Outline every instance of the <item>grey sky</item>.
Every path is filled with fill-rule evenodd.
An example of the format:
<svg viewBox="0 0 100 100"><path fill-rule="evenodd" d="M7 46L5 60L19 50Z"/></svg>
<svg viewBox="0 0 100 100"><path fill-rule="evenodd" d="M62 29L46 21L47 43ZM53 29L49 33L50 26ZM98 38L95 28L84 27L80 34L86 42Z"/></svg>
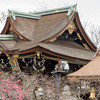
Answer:
<svg viewBox="0 0 100 100"><path fill-rule="evenodd" d="M82 24L84 21L88 21L87 20L93 24L98 25L100 25L100 10L99 12L100 6L100 0L0 0L0 11L2 11L2 10L6 12L8 11L8 9L18 10L19 11L23 12L36 11L42 7L42 6L46 6L49 9L57 8L62 7L68 5L72 5L77 3L77 7L79 14L80 12L80 17ZM0 31L2 30L4 23L2 25L0 22Z"/></svg>

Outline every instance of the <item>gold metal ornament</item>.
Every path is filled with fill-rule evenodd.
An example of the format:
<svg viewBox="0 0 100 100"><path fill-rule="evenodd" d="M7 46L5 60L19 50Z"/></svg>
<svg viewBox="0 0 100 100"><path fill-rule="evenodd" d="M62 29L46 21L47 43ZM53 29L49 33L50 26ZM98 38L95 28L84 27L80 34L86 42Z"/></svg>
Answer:
<svg viewBox="0 0 100 100"><path fill-rule="evenodd" d="M92 90L90 92L90 96L89 97L90 99L94 99L95 97L95 92L93 87Z"/></svg>
<svg viewBox="0 0 100 100"><path fill-rule="evenodd" d="M37 59L40 59L40 56L42 52L38 51L36 51Z"/></svg>

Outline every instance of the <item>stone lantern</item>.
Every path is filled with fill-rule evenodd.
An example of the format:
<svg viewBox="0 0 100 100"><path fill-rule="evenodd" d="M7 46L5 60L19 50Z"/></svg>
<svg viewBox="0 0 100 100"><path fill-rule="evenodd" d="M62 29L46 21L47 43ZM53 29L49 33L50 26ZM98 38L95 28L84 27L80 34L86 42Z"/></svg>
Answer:
<svg viewBox="0 0 100 100"><path fill-rule="evenodd" d="M36 95L37 96L37 100L43 100L43 89L41 88L39 88Z"/></svg>
<svg viewBox="0 0 100 100"><path fill-rule="evenodd" d="M77 100L77 98L71 95L70 87L67 85L63 88L62 96L61 94L60 100Z"/></svg>
<svg viewBox="0 0 100 100"><path fill-rule="evenodd" d="M43 89L41 88L39 88L37 92L38 97L39 96L43 96Z"/></svg>

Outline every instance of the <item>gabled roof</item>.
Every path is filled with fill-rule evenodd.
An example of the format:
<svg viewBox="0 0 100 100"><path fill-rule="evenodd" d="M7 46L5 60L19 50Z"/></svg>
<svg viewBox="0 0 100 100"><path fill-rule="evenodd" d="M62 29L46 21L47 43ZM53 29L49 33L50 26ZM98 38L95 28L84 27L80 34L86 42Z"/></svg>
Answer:
<svg viewBox="0 0 100 100"><path fill-rule="evenodd" d="M87 61L90 61L92 58L94 54L94 51L96 51L96 47L93 44L89 39L84 30L80 22L78 14L76 11L76 5L71 6L62 8L60 8L51 10L40 12L31 13L31 14L13 11L10 11L9 9L9 15L6 22L5 26L1 34L9 34L8 29L9 31L11 27L14 32L14 34L18 34L16 35L21 39L19 40L11 40L7 42L3 41L4 40L0 41L6 48L6 50L1 46L7 54L13 53L13 54L17 52L18 53L21 55L22 54L27 54L30 52L34 52L34 50L43 50L45 51L52 56L55 55L58 57L66 58L66 59L71 57L71 59L73 58L77 60L78 61L79 59ZM75 24L75 32L78 33L77 36L80 40L80 42L84 41L87 47L91 50L86 50L88 49L81 47L83 46L77 46L77 43L74 43L74 44L70 42L65 45L64 44L68 41L63 41L63 43L54 40L58 39L67 29L68 29L72 22ZM15 41L14 43L12 42L11 44L11 41ZM82 51L83 55L81 53ZM72 46L69 46L70 45ZM36 49L37 48L39 49Z"/></svg>
<svg viewBox="0 0 100 100"><path fill-rule="evenodd" d="M67 15L70 15L74 8L75 12L76 10L76 5L71 6L57 9L50 10L42 12L36 13L24 13L20 12L12 11L9 10L9 16L10 24L12 24L12 26L16 28L17 33L21 35L22 36L23 36L29 40L36 42L36 40L40 40L42 41L50 37L55 35L56 34L64 28L68 23L66 23L66 17L68 20L69 16ZM36 18L32 16L36 16L41 18ZM35 30L34 28L35 26ZM4 32L3 33L4 35Z"/></svg>

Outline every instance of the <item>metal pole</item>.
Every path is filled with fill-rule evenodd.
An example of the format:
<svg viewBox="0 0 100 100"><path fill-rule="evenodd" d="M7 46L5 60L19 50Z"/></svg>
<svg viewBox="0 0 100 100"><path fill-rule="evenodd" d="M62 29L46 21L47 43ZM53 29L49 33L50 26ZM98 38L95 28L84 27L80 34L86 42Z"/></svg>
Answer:
<svg viewBox="0 0 100 100"><path fill-rule="evenodd" d="M55 80L56 78L55 83L56 83L55 92L56 93L55 96L55 100L59 100L60 88L60 79L61 79L60 75L61 77L60 73L55 73Z"/></svg>

